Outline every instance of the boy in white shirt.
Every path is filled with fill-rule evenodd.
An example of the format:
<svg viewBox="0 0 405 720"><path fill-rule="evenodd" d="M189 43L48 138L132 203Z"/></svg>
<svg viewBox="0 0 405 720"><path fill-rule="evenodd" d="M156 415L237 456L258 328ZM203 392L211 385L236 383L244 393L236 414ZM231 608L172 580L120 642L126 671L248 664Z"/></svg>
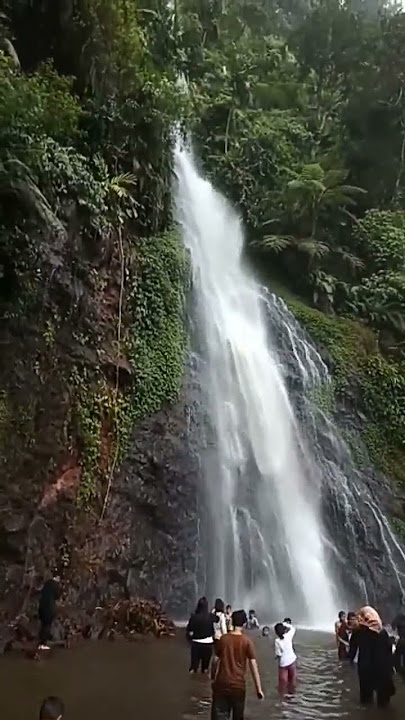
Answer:
<svg viewBox="0 0 405 720"><path fill-rule="evenodd" d="M284 693L288 688L288 692L294 692L296 681L296 662L297 658L293 646L293 640L295 633L295 629L291 624L284 621L284 623L277 623L274 628L276 636L275 643L275 654L279 664L278 683L278 688L280 693Z"/></svg>

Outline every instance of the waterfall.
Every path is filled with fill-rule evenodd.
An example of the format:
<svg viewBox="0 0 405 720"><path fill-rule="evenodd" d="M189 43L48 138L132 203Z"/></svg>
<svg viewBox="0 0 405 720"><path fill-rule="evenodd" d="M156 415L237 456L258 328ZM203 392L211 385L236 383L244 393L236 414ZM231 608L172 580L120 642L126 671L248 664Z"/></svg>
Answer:
<svg viewBox="0 0 405 720"><path fill-rule="evenodd" d="M332 381L326 366L297 321L281 299L263 289L269 327L276 341L280 359L306 445L311 448L311 453L304 453L309 473L313 480L317 479L321 499L322 515L327 532L327 542L329 562L345 591L345 596L354 609L369 601L387 612L398 610L399 597L405 597L405 551L392 529L382 509L394 492L390 483L373 468L359 433L352 433L352 442L362 460L361 470L356 464L348 444L336 424L340 417L332 418L332 409L327 412L319 406L319 395L329 398L333 397Z"/></svg>
<svg viewBox="0 0 405 720"><path fill-rule="evenodd" d="M337 610L337 595L328 567L328 541L320 519L322 477L315 460L309 456L308 447L290 400L276 343L268 322L269 302L262 289L243 262L243 232L239 218L225 200L198 172L189 152L179 147L176 151L175 164L177 179L176 208L184 242L191 255L202 368L202 384L206 392L211 435L205 455L205 541L207 591L239 606L252 607L268 618L290 615L296 620L317 626L332 622ZM311 361L305 359L305 372L312 373Z"/></svg>

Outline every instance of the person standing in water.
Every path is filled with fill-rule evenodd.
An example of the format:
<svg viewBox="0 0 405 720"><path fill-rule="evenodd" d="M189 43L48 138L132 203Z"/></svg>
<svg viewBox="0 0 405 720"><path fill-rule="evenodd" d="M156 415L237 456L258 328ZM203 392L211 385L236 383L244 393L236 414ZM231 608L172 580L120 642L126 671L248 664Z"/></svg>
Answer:
<svg viewBox="0 0 405 720"><path fill-rule="evenodd" d="M295 629L291 624L285 623L277 623L274 628L276 637L275 642L275 655L279 665L278 676L278 690L283 695L287 689L290 693L294 691L296 683L296 663L297 657L294 650L293 644L293 640L295 633Z"/></svg>
<svg viewBox="0 0 405 720"><path fill-rule="evenodd" d="M260 627L258 619L257 619L255 610L249 610L249 615L248 622L247 626L249 630L256 629L260 629Z"/></svg>
<svg viewBox="0 0 405 720"><path fill-rule="evenodd" d="M61 594L60 583L60 579L59 575L55 574L52 579L48 579L43 586L40 595L38 612L38 616L40 621L39 642L38 650L50 650L48 643L52 634L52 625L56 616L56 603Z"/></svg>
<svg viewBox="0 0 405 720"><path fill-rule="evenodd" d="M186 630L187 637L191 643L190 664L189 673L197 673L201 665L201 673L206 673L209 667L212 654L214 638L214 620L213 616L209 611L208 601L204 596L198 601L195 613L191 615Z"/></svg>
<svg viewBox="0 0 405 720"><path fill-rule="evenodd" d="M391 698L395 693L395 688L393 680L393 664L392 645L387 631L383 628L381 619L376 610L369 606L364 606L357 615L359 626L352 636L350 644L349 658L353 661L358 650L358 671L360 695L360 702L364 705L370 705L373 701L374 693L376 694L378 707L384 708L388 706Z"/></svg>
<svg viewBox="0 0 405 720"><path fill-rule="evenodd" d="M223 636L215 645L215 655L211 671L212 681L212 701L211 720L229 720L232 716L233 720L244 720L244 714L246 690L245 679L246 669L248 663L256 691L257 697L262 700L264 696L262 688L253 642L243 632L243 628L247 621L245 610L239 610L232 613L232 622L233 630Z"/></svg>
<svg viewBox="0 0 405 720"><path fill-rule="evenodd" d="M217 597L212 613L214 617L214 640L216 641L220 639L223 635L227 633L227 625L225 611L225 605L223 600Z"/></svg>
<svg viewBox="0 0 405 720"><path fill-rule="evenodd" d="M228 633L229 632L233 629L232 624L232 609L231 605L228 604L226 607L225 614L227 629Z"/></svg>
<svg viewBox="0 0 405 720"><path fill-rule="evenodd" d="M359 624L357 619L356 612L350 611L347 616L348 635L349 641L348 655L348 659L351 659L351 662L357 664L358 656L358 650L356 634L359 628Z"/></svg>
<svg viewBox="0 0 405 720"><path fill-rule="evenodd" d="M348 655L349 641L346 614L344 611L339 611L338 619L335 624L335 633L337 645L338 653L338 659L343 660L347 659Z"/></svg>

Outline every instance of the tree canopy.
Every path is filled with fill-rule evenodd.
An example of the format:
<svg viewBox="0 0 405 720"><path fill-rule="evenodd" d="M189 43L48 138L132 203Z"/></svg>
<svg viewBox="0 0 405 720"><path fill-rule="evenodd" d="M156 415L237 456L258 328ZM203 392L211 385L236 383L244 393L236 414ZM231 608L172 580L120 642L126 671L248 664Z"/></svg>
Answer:
<svg viewBox="0 0 405 720"><path fill-rule="evenodd" d="M37 246L31 237L68 227L73 206L90 256L100 239L117 229L142 240L137 247L139 265L149 246L158 254L159 244L143 242L171 228L172 130L180 126L191 135L208 176L235 204L246 224L246 251L312 305L331 315L342 315L373 328L386 359L404 381L405 314L405 12L392 6L384 7L375 1L303 0L115 0L2 0L0 22L0 269L3 283L2 300L8 316L27 312L29 292L42 278L34 271ZM183 76L187 82L186 91L179 79Z"/></svg>

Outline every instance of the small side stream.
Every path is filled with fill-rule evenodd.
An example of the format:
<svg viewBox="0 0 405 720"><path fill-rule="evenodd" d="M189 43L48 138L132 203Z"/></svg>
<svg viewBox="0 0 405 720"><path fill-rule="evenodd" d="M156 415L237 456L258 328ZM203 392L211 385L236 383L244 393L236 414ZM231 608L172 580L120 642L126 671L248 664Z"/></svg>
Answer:
<svg viewBox="0 0 405 720"><path fill-rule="evenodd" d="M41 699L50 694L60 695L66 703L66 720L111 720L119 717L125 720L192 720L196 718L209 718L210 685L207 677L188 676L188 650L180 629L175 640L139 641L133 644L93 642L76 649L56 651L39 662L29 661L16 654L0 658L0 689L2 720L36 719ZM345 718L349 720L373 720L386 716L396 720L403 718L405 703L405 686L398 681L398 691L390 711L384 713L374 710L365 712L359 708L355 670L348 666L341 668L337 662L333 637L328 634L298 630L296 646L299 662L299 686L295 696L280 702L276 690L276 665L273 658L273 645L259 636L256 641L258 656L266 697L262 704L258 702L249 688L246 717L251 720L323 720Z"/></svg>

